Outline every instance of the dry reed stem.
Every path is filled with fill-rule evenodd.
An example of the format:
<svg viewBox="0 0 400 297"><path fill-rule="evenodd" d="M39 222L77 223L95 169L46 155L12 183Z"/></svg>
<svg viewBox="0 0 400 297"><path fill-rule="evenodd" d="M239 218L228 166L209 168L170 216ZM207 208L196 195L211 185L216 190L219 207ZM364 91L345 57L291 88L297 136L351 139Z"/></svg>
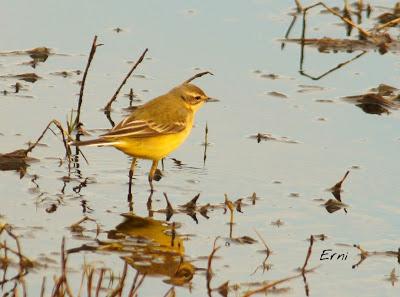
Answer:
<svg viewBox="0 0 400 297"><path fill-rule="evenodd" d="M101 44L96 44L97 42L97 36L94 36L94 37L88 59L83 76L80 89L79 96L77 114L75 122L76 126L80 121L80 116L81 108L83 101L83 97L85 85L86 80L88 72L90 66L96 51L97 47L103 45Z"/></svg>
<svg viewBox="0 0 400 297"><path fill-rule="evenodd" d="M314 238L312 234L310 237L310 243L307 253L305 261L303 266L301 270L302 272L302 274L304 274L306 270L306 267L307 265L312 252L312 248L314 243Z"/></svg>
<svg viewBox="0 0 400 297"><path fill-rule="evenodd" d="M308 11L308 10L313 8L317 6L321 6L325 7L328 11L338 17L344 22L353 27L357 29L360 33L362 35L365 37L371 37L372 35L371 33L365 30L361 27L356 24L350 20L342 16L334 10L322 2L317 2L319 3L314 4L303 9L303 21L304 21L306 14ZM304 35L302 37L304 40Z"/></svg>
<svg viewBox="0 0 400 297"><path fill-rule="evenodd" d="M208 71L204 71L206 72L201 72L194 75L185 81L183 82L185 83L189 83L194 80L194 79L199 78L207 74L214 75L214 74Z"/></svg>
<svg viewBox="0 0 400 297"><path fill-rule="evenodd" d="M207 288L208 296L211 297L211 291L212 293L211 284L211 280L213 275L212 268L212 261L215 254L220 248L219 245L217 248L216 243L216 242L219 238L220 237L216 237L214 241L212 252L210 254L208 258L206 276L207 284Z"/></svg>
<svg viewBox="0 0 400 297"><path fill-rule="evenodd" d="M125 84L133 72L143 60L145 56L148 51L147 47L142 54L125 77L123 81L122 81L120 85L117 89L114 94L105 106L104 108L105 112L106 113L110 113L112 103L116 100L118 95L122 88Z"/></svg>

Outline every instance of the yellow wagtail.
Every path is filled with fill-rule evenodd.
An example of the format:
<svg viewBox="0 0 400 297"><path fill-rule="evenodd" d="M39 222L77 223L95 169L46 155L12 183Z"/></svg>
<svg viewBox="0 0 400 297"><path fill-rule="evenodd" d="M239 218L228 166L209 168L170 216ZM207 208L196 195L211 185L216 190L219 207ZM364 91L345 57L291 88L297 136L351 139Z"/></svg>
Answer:
<svg viewBox="0 0 400 297"><path fill-rule="evenodd" d="M152 181L159 161L180 146L189 135L193 125L194 116L197 111L209 98L201 89L193 84L187 83L183 83L165 94L155 98L145 104L139 106L128 116L107 133L102 135L97 139L92 140L75 142L74 145L79 146L91 145L100 146L113 146L128 155L133 157L129 173L130 180L132 178L134 171L135 164L137 159L147 159L153 161L148 177L151 189L153 192L153 186Z"/></svg>

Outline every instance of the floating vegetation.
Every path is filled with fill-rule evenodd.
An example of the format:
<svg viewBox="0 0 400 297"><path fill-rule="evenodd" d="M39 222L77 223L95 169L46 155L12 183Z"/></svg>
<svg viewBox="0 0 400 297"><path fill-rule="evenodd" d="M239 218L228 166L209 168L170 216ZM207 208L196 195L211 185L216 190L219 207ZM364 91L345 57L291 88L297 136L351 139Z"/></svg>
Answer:
<svg viewBox="0 0 400 297"><path fill-rule="evenodd" d="M335 199L330 199L326 201L323 205L328 212L331 213L335 212L341 209L345 209L344 210L347 214L347 209L348 205L344 204L341 199L342 187L343 182L345 181L350 172L351 171L347 171L341 180L338 182L332 187L326 190L329 191L333 195Z"/></svg>
<svg viewBox="0 0 400 297"><path fill-rule="evenodd" d="M125 31L125 30L119 27L117 27L111 30L114 31L116 33L120 33Z"/></svg>
<svg viewBox="0 0 400 297"><path fill-rule="evenodd" d="M270 91L272 92L268 92L267 95L274 97L280 98L284 98L284 99L288 98L288 96L282 93L275 91Z"/></svg>
<svg viewBox="0 0 400 297"><path fill-rule="evenodd" d="M285 143L297 144L301 142L296 141L284 136L283 137L277 136L275 136L269 133L258 133L255 135L251 135L250 138L255 139L256 139L259 144L262 141L275 141Z"/></svg>
<svg viewBox="0 0 400 297"><path fill-rule="evenodd" d="M271 224L273 226L275 226L279 228L280 227L284 225L284 222L280 219L275 220L277 221L272 221Z"/></svg>
<svg viewBox="0 0 400 297"><path fill-rule="evenodd" d="M318 2L307 7L303 7L295 14L282 42L282 50L286 43L296 43L300 45L301 52L300 57L300 74L314 80L318 80L358 59L370 51L378 51L381 55L388 52L397 53L400 49L400 44L399 40L391 35L388 31L389 28L396 26L400 23L400 18L386 18L387 22L373 26L369 31L360 26L362 19L361 15L364 10L367 11L367 17L370 17L371 9L365 9L362 1L357 5L354 13L346 3L343 10L331 8L323 2ZM327 37L319 38L306 38L307 18L308 12L314 8L319 6L323 7L327 13L332 14L341 19L346 29L346 35L350 36L353 30L358 31L358 39L344 39ZM343 62L323 73L319 75L312 75L307 73L304 69L305 51L305 47L312 47L317 48L320 53L336 53L340 52L347 53L360 52L352 58ZM297 19L297 14L302 14L303 21L302 24L302 33L300 38L290 38L289 35ZM355 14L358 19L358 24L352 20L352 14Z"/></svg>
<svg viewBox="0 0 400 297"><path fill-rule="evenodd" d="M360 245L354 244L353 247L355 247L359 252L360 259L356 264L352 265L353 270L354 269L356 268L364 262L368 257L375 256L377 256L396 257L396 261L400 264L400 248L396 251L368 251L362 248Z"/></svg>
<svg viewBox="0 0 400 297"><path fill-rule="evenodd" d="M370 92L360 95L351 96L347 96L343 98L346 102L352 103L361 109L366 113L379 115L384 114L390 114L392 110L396 110L400 108L400 103L399 99L400 94L398 89L394 87L384 84L380 84L379 86L370 90Z"/></svg>
<svg viewBox="0 0 400 297"><path fill-rule="evenodd" d="M296 91L299 93L308 93L312 92L321 91L325 90L325 88L321 86L315 85L299 85L300 89Z"/></svg>
<svg viewBox="0 0 400 297"><path fill-rule="evenodd" d="M79 70L74 70L70 71L64 70L63 71L59 71L50 73L51 75L58 76L65 78L69 78L74 76L75 75L80 75L81 73L81 71Z"/></svg>
<svg viewBox="0 0 400 297"><path fill-rule="evenodd" d="M30 83L34 83L38 80L42 78L41 77L34 73L22 73L24 74L10 75L6 75L0 76L2 78L12 78L25 81Z"/></svg>
<svg viewBox="0 0 400 297"><path fill-rule="evenodd" d="M68 159L70 155L70 150L61 124L56 120L52 120L47 126L39 137L35 143L30 144L27 149L19 149L9 153L0 154L0 170L6 170L4 171L11 170L16 171L20 173L20 179L24 176L26 172L26 168L28 167L28 163L36 159L28 157L28 155L35 147L39 145L40 140L44 137L45 133L49 130L51 125L55 125L59 129L61 133L65 150L66 156Z"/></svg>
<svg viewBox="0 0 400 297"><path fill-rule="evenodd" d="M396 273L396 269L394 267L390 273L389 277L386 279L391 282L392 286L394 286L397 281L398 283L398 277Z"/></svg>

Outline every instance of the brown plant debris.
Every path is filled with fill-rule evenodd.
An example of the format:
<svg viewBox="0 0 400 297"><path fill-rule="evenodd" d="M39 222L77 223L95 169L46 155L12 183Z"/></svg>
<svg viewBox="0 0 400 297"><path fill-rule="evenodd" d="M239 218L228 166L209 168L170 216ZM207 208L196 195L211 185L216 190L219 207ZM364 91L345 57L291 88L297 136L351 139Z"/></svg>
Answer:
<svg viewBox="0 0 400 297"><path fill-rule="evenodd" d="M336 199L340 202L341 202L341 198L342 186L343 183L346 179L350 172L351 171L347 171L341 180L337 182L334 186L328 189Z"/></svg>
<svg viewBox="0 0 400 297"><path fill-rule="evenodd" d="M400 249L399 247L397 251L368 251L361 247L360 245L355 244L352 246L359 250L359 253L360 259L356 264L352 265L353 270L354 269L356 268L365 261L368 257L375 256L379 256L396 257L398 263L400 264Z"/></svg>
<svg viewBox="0 0 400 297"><path fill-rule="evenodd" d="M20 173L21 179L25 175L27 166L29 162L36 160L27 156L36 146L38 146L40 141L44 136L47 131L50 130L51 125L55 125L59 129L62 136L64 146L67 158L69 159L70 155L70 149L67 142L66 138L66 134L60 122L56 120L52 120L46 127L42 133L39 137L34 143L30 144L27 149L19 149L9 153L0 154L0 170L14 170Z"/></svg>
<svg viewBox="0 0 400 297"><path fill-rule="evenodd" d="M212 261L216 252L218 251L220 247L215 245L218 239L218 237L216 237L214 241L212 250L209 256L208 257L206 275L206 284L207 288L208 296L211 297L211 291L212 293L211 285L211 281L213 276L212 265Z"/></svg>
<svg viewBox="0 0 400 297"><path fill-rule="evenodd" d="M398 277L396 273L396 269L394 268L393 268L388 278L386 279L391 282L392 286L394 286L397 281L398 283Z"/></svg>
<svg viewBox="0 0 400 297"><path fill-rule="evenodd" d="M262 141L275 141L285 143L297 144L301 142L296 141L284 136L275 136L269 133L258 133L254 135L249 136L251 137L249 138L256 139L259 144Z"/></svg>
<svg viewBox="0 0 400 297"><path fill-rule="evenodd" d="M86 66L84 72L82 80L82 82L80 85L77 113L75 120L75 125L77 126L80 122L80 118L81 108L83 101L83 99L85 84L89 69L95 54L97 47L103 45L101 44L97 44L97 36L94 36L94 37Z"/></svg>
<svg viewBox="0 0 400 297"><path fill-rule="evenodd" d="M118 95L120 92L122 88L126 83L127 81L134 71L139 65L143 60L145 56L148 51L148 49L146 48L136 62L132 67L123 80L113 95L105 106L104 109L106 114L109 114L111 110L112 103L116 100Z"/></svg>
<svg viewBox="0 0 400 297"><path fill-rule="evenodd" d="M208 71L203 71L205 72L201 72L194 75L185 81L184 83L189 83L193 81L193 80L201 77L208 74L210 75L214 75L214 74Z"/></svg>
<svg viewBox="0 0 400 297"><path fill-rule="evenodd" d="M355 105L364 111L365 113L381 115L382 114L390 114L390 110L398 110L400 107L400 93L398 89L394 87L385 84L381 84L377 87L372 89L368 92L364 94L351 96L347 96L343 98L346 101Z"/></svg>
<svg viewBox="0 0 400 297"><path fill-rule="evenodd" d="M267 95L274 97L281 98L285 99L289 97L288 96L282 93L275 91L270 91L272 92L268 92Z"/></svg>
<svg viewBox="0 0 400 297"><path fill-rule="evenodd" d="M20 80L26 81L27 82L34 83L38 80L42 78L35 73L21 73L23 74L11 75L6 75L0 76L2 78L14 78Z"/></svg>

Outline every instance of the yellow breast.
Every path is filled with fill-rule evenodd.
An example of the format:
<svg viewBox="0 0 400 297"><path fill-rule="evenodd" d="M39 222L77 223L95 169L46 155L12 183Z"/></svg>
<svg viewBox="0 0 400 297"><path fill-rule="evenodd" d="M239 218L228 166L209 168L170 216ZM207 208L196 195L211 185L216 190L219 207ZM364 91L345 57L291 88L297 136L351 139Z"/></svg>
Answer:
<svg viewBox="0 0 400 297"><path fill-rule="evenodd" d="M192 125L190 123L186 129L178 133L162 135L152 137L136 138L121 138L118 143L113 145L118 149L127 154L134 157L142 159L159 160L165 157L180 146L185 140L191 132Z"/></svg>

